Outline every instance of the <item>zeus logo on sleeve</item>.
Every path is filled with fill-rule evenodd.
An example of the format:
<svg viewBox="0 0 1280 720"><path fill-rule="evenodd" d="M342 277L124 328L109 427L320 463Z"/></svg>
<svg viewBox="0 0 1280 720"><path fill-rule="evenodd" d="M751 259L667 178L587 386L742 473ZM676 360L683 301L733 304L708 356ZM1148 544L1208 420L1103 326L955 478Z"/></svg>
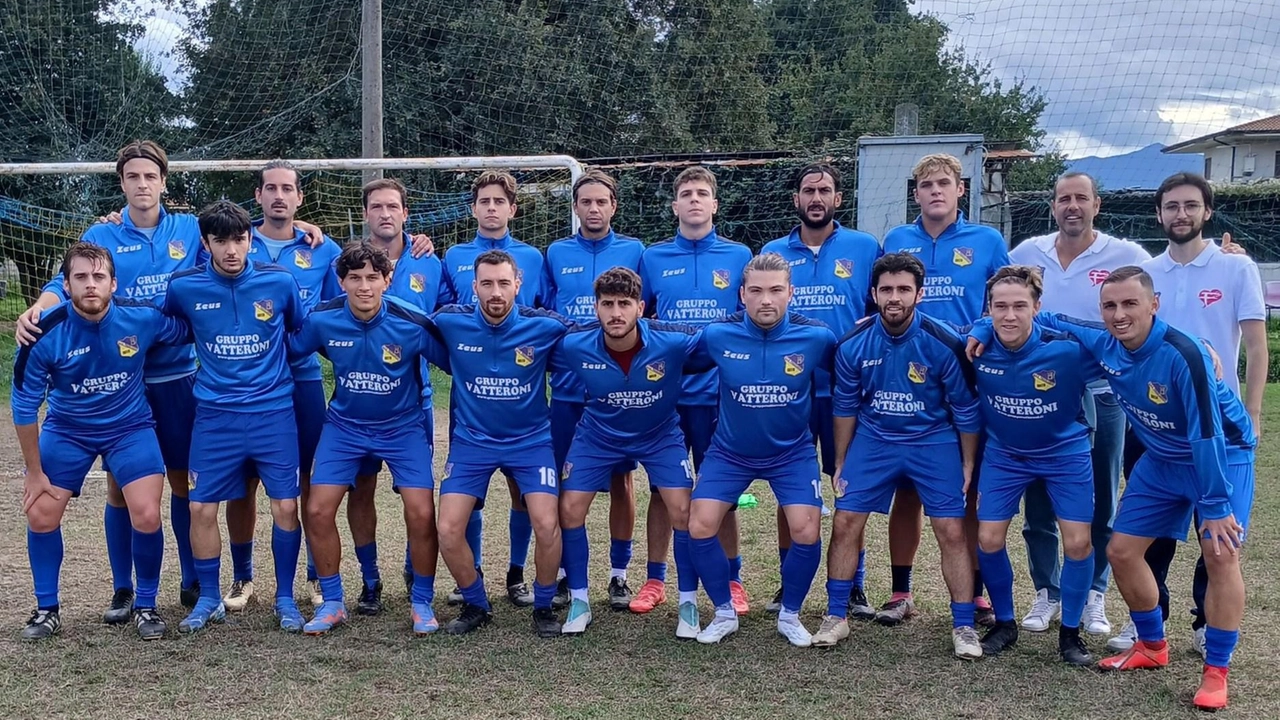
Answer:
<svg viewBox="0 0 1280 720"><path fill-rule="evenodd" d="M744 385L730 391L733 399L745 408L769 408L782 407L796 401L800 396L800 392L792 392L786 386L778 385Z"/></svg>
<svg viewBox="0 0 1280 720"><path fill-rule="evenodd" d="M917 413L925 412L925 402L915 400L913 393L909 393L886 391L876 391L871 399L870 406L871 410L879 414L903 417L914 417Z"/></svg>
<svg viewBox="0 0 1280 720"><path fill-rule="evenodd" d="M347 391L358 394L383 395L388 395L395 391L401 384L401 380L376 373L354 371L336 378L336 382Z"/></svg>

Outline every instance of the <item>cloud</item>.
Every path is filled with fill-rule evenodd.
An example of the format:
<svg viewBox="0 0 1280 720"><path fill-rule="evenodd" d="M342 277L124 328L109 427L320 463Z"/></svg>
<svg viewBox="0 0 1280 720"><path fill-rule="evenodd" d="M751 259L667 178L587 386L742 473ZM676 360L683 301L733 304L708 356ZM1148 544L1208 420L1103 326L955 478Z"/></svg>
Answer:
<svg viewBox="0 0 1280 720"><path fill-rule="evenodd" d="M1129 150L1156 142L1168 144L1280 112L1280 3L1263 0L1096 0L1084 3L1061 3L1044 0L916 0L914 11L935 16L951 29L950 43L972 59L989 63L997 76L1006 81L1021 79L1041 90L1049 101L1041 125L1072 156Z"/></svg>

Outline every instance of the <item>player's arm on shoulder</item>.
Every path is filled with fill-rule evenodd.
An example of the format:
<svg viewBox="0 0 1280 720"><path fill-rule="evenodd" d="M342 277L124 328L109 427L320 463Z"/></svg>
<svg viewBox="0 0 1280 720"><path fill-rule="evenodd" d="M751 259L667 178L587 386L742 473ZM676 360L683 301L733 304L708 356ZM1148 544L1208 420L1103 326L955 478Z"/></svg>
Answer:
<svg viewBox="0 0 1280 720"><path fill-rule="evenodd" d="M987 316L979 319L969 327L965 337L965 348L966 356L970 361L982 355L985 350L995 339L993 324L991 317Z"/></svg>
<svg viewBox="0 0 1280 720"><path fill-rule="evenodd" d="M194 342L194 335L190 323L184 318L166 315L158 308L151 306L155 311L156 334L155 339L156 344L176 346L186 345Z"/></svg>
<svg viewBox="0 0 1280 720"><path fill-rule="evenodd" d="M1173 358L1170 378L1171 392L1182 406L1186 420L1186 433L1191 449L1199 493L1199 504L1203 518L1218 519L1231 515L1230 493L1227 486L1226 472L1227 466L1225 441L1209 360L1199 353L1182 352Z"/></svg>
<svg viewBox="0 0 1280 720"><path fill-rule="evenodd" d="M445 323L440 320L442 312L438 311L427 318L428 323L425 327L427 338L424 356L428 362L447 374L452 374L449 354L448 350L449 346L445 331Z"/></svg>
<svg viewBox="0 0 1280 720"><path fill-rule="evenodd" d="M323 335L321 328L325 314L314 312L306 317L297 330L287 333L286 337L288 356L291 361L308 356L318 351L325 355Z"/></svg>
<svg viewBox="0 0 1280 720"><path fill-rule="evenodd" d="M707 329L703 328L697 331L690 339L686 361L683 368L682 373L687 375L708 372L716 368L715 361L707 342Z"/></svg>

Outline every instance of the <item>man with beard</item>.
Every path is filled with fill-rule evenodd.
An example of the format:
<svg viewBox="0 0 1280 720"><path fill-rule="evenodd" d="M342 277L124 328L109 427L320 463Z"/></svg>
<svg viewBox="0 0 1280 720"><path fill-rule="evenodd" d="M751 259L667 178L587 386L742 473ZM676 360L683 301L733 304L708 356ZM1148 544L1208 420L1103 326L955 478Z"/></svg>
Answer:
<svg viewBox="0 0 1280 720"><path fill-rule="evenodd" d="M867 519L871 512L888 513L895 491L904 480L914 487L931 522L940 550L943 576L951 596L954 654L961 659L978 659L984 654L975 626L973 569L964 527L966 493L974 476L980 424L972 367L965 359L961 338L942 323L917 311L924 294L925 267L911 253L890 253L877 260L871 276L880 316L865 319L842 341L836 353L834 403L837 470L832 482L837 501L828 560L828 611L813 639L815 646L833 646L848 636L847 607Z"/></svg>
<svg viewBox="0 0 1280 720"><path fill-rule="evenodd" d="M791 267L794 296L790 305L791 310L826 324L838 338L844 337L874 304L870 298L871 267L882 252L878 242L869 234L844 227L833 218L843 201L841 175L832 165L821 163L806 166L798 173L793 193L793 203L801 222L790 234L767 243L760 253L774 252L786 259ZM833 476L836 465L830 378L821 374L817 379L809 427L819 448L823 474ZM857 619L872 619L876 613L866 599L863 587L865 553L861 553L850 601L850 611ZM780 563L785 563L790 547L790 533L783 510L779 506L777 514ZM780 588L766 608L773 613L779 610L782 592Z"/></svg>
<svg viewBox="0 0 1280 720"><path fill-rule="evenodd" d="M1166 179L1156 192L1157 217L1170 241L1165 252L1141 265L1149 273L1160 301L1160 318L1189 335L1207 340L1222 359L1223 381L1239 398L1241 394L1238 374L1240 345L1243 338L1246 350L1245 390L1242 399L1257 435L1261 436L1261 410L1268 363L1265 304L1257 265L1245 255L1230 253L1202 236L1205 225L1213 215L1214 196L1206 179L1194 173L1178 173ZM1169 616L1169 598L1166 580L1178 543L1169 538L1156 538L1146 556L1158 583L1161 610L1166 621ZM1203 554L1197 562L1193 582L1193 630L1197 649L1205 655L1205 596L1208 580ZM1145 450L1140 439L1131 433L1126 440L1125 459L1127 477ZM1130 625L1108 643L1108 648L1121 651L1132 645L1136 630Z"/></svg>

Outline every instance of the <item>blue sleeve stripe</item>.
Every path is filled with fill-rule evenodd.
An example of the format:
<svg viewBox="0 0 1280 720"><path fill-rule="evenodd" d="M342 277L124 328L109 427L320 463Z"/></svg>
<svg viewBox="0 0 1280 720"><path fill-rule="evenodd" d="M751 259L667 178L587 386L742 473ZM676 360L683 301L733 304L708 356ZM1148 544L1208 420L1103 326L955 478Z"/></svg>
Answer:
<svg viewBox="0 0 1280 720"><path fill-rule="evenodd" d="M173 273L170 277L170 282L178 279L184 277L203 274L205 271L204 266L198 264L198 266Z"/></svg>
<svg viewBox="0 0 1280 720"><path fill-rule="evenodd" d="M679 333L687 335L695 335L699 332L698 328L688 325L678 323L647 319L648 325L651 330ZM599 323L594 323L597 327Z"/></svg>
<svg viewBox="0 0 1280 720"><path fill-rule="evenodd" d="M1174 348L1186 364L1189 370L1198 413L1200 417L1200 439L1212 439L1214 435L1211 419L1218 410L1215 394L1197 342L1184 334L1171 327L1164 334L1164 341Z"/></svg>
<svg viewBox="0 0 1280 720"><path fill-rule="evenodd" d="M345 296L341 296L339 297L324 301L315 306L312 312L322 312L337 309L345 306L347 300ZM389 306L393 304L388 303Z"/></svg>
<svg viewBox="0 0 1280 720"><path fill-rule="evenodd" d="M22 388L25 378L25 373L29 360L30 354L39 341L48 337L51 331L66 320L68 311L68 305L61 305L41 317L36 326L42 331L31 345L20 346L15 364L13 384L15 388Z"/></svg>
<svg viewBox="0 0 1280 720"><path fill-rule="evenodd" d="M1104 323L1086 320L1060 313L1055 316L1068 323L1099 330L1107 330Z"/></svg>
<svg viewBox="0 0 1280 720"><path fill-rule="evenodd" d="M387 303L387 309L389 315L408 321L428 331L431 329L431 324L427 317L421 313L396 303Z"/></svg>
<svg viewBox="0 0 1280 720"><path fill-rule="evenodd" d="M873 315L858 321L852 329L839 339L837 345L841 345L855 337L871 329L875 324L878 315Z"/></svg>

